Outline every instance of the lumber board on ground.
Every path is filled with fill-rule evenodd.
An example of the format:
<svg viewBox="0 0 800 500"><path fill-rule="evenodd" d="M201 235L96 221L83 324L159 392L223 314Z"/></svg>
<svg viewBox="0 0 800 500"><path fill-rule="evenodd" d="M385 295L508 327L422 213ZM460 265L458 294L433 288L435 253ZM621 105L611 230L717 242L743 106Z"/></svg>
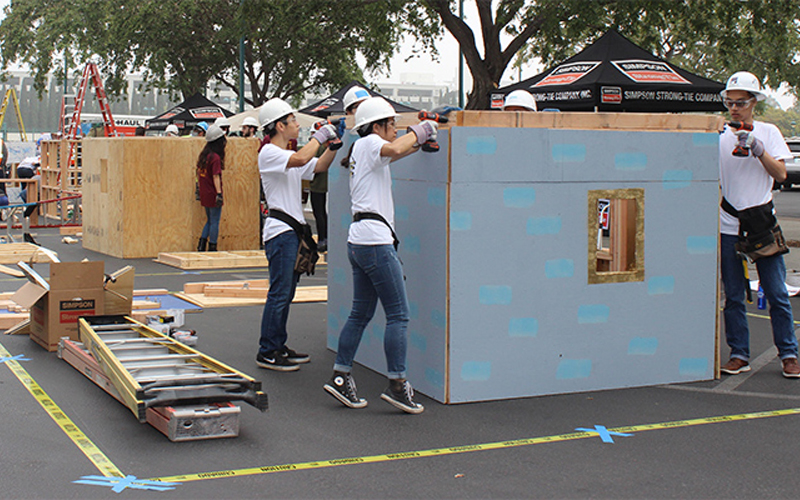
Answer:
<svg viewBox="0 0 800 500"><path fill-rule="evenodd" d="M716 132L721 130L724 120L723 116L707 114L632 113L586 112L541 112L535 113L500 111L459 111L456 115L456 125L472 127L514 127L590 130L668 131L673 132Z"/></svg>
<svg viewBox="0 0 800 500"><path fill-rule="evenodd" d="M229 307L256 305L263 305L266 301L266 295L262 298L224 297L210 297L200 293L191 293L179 292L174 294L177 297L204 308ZM316 302L327 302L327 286L322 286L318 286L298 287L293 302L299 303Z"/></svg>
<svg viewBox="0 0 800 500"><path fill-rule="evenodd" d="M0 313L0 329L8 330L14 327L29 318L29 312L7 312L5 313Z"/></svg>
<svg viewBox="0 0 800 500"><path fill-rule="evenodd" d="M186 270L234 268L268 267L268 261L262 250L243 250L237 251L197 252L160 252L154 261L159 263ZM317 265L325 264L325 254L321 254Z"/></svg>
<svg viewBox="0 0 800 500"><path fill-rule="evenodd" d="M0 264L15 264L20 261L24 261L30 263L46 263L53 262L52 258L38 246L30 243L8 243L4 244L0 244ZM55 252L52 253L56 256Z"/></svg>
<svg viewBox="0 0 800 500"><path fill-rule="evenodd" d="M220 288L225 287L231 289L264 288L268 288L269 284L269 279L257 279L255 280L243 280L227 281L205 282L197 282L185 283L183 289L183 293L194 294L203 294L205 289L210 286Z"/></svg>

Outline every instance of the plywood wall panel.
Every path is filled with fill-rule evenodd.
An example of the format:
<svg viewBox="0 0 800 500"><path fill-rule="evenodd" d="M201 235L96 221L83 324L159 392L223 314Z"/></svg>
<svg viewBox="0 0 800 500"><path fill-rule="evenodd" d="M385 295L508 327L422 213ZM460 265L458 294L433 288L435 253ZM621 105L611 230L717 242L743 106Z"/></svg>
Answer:
<svg viewBox="0 0 800 500"><path fill-rule="evenodd" d="M92 250L123 258L156 257L160 251L193 251L206 219L205 212L195 197L195 163L205 143L201 138L133 138L87 139L84 144L84 174L89 180L84 202L84 246ZM220 250L250 250L259 248L259 184L256 163L258 141L235 138L229 141L226 150L226 166L223 176L225 200L218 244Z"/></svg>

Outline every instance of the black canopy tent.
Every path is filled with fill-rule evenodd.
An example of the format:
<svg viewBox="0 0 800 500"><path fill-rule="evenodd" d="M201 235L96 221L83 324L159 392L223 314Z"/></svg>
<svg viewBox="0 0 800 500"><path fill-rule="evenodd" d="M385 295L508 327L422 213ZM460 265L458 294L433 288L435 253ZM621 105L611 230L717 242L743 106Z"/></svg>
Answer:
<svg viewBox="0 0 800 500"><path fill-rule="evenodd" d="M234 114L208 99L198 92L164 113L146 121L145 126L147 130L164 130L170 124L174 124L180 129L187 129L191 130L197 123L204 121L210 125L219 117L228 117Z"/></svg>
<svg viewBox="0 0 800 500"><path fill-rule="evenodd" d="M365 89L373 96L382 97L388 101L398 113L413 112L419 111L413 108L393 101L378 93L371 90L363 84L354 80L349 83L331 95L304 108L299 110L299 112L323 118L333 115L345 115L343 100L344 96L349 89L355 86L361 87Z"/></svg>
<svg viewBox="0 0 800 500"><path fill-rule="evenodd" d="M656 112L716 112L725 110L719 91L724 90L724 84L692 74L657 57L638 46L614 30L610 30L582 51L558 65L522 82L498 89L491 94L492 108L501 108L505 95L514 90L521 89L527 90L534 96L538 109L555 108L563 111Z"/></svg>

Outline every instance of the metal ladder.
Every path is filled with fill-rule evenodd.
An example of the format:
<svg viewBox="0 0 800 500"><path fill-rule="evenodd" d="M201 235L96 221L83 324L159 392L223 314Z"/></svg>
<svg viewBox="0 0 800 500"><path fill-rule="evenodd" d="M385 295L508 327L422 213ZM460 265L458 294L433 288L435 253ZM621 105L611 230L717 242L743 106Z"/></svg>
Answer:
<svg viewBox="0 0 800 500"><path fill-rule="evenodd" d="M2 103L0 106L0 126L1 128L5 118L5 114L10 100L13 103L20 131L20 135L23 142L27 142L27 139L18 100L15 89L12 87L6 91Z"/></svg>
<svg viewBox="0 0 800 500"><path fill-rule="evenodd" d="M174 405L185 405L237 401L243 401L265 412L269 406L267 396L261 389L261 382L128 317L129 316L84 316L78 320L80 340L91 353L117 390L123 402L143 423L147 421L146 408Z"/></svg>

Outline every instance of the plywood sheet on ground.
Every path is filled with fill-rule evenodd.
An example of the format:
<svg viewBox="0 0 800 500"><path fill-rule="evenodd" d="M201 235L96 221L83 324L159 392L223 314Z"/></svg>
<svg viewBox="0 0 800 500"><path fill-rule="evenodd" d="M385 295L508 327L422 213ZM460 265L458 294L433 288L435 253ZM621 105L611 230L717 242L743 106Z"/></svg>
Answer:
<svg viewBox="0 0 800 500"><path fill-rule="evenodd" d="M0 244L0 264L15 264L20 261L24 261L30 263L46 263L53 262L53 258L47 253L50 252L54 255L58 255L51 251L45 251L39 246L29 243L8 243L4 244Z"/></svg>
<svg viewBox="0 0 800 500"><path fill-rule="evenodd" d="M233 268L267 267L268 263L263 250L243 250L241 251L193 252L160 252L155 262L186 270ZM325 264L325 258L324 253L316 264Z"/></svg>
<svg viewBox="0 0 800 500"><path fill-rule="evenodd" d="M178 293L173 295L204 308L226 307L230 307L254 305L263 305L266 301L266 293L260 298L229 296L208 296L202 293ZM321 286L297 287L293 302L327 302L327 286Z"/></svg>

